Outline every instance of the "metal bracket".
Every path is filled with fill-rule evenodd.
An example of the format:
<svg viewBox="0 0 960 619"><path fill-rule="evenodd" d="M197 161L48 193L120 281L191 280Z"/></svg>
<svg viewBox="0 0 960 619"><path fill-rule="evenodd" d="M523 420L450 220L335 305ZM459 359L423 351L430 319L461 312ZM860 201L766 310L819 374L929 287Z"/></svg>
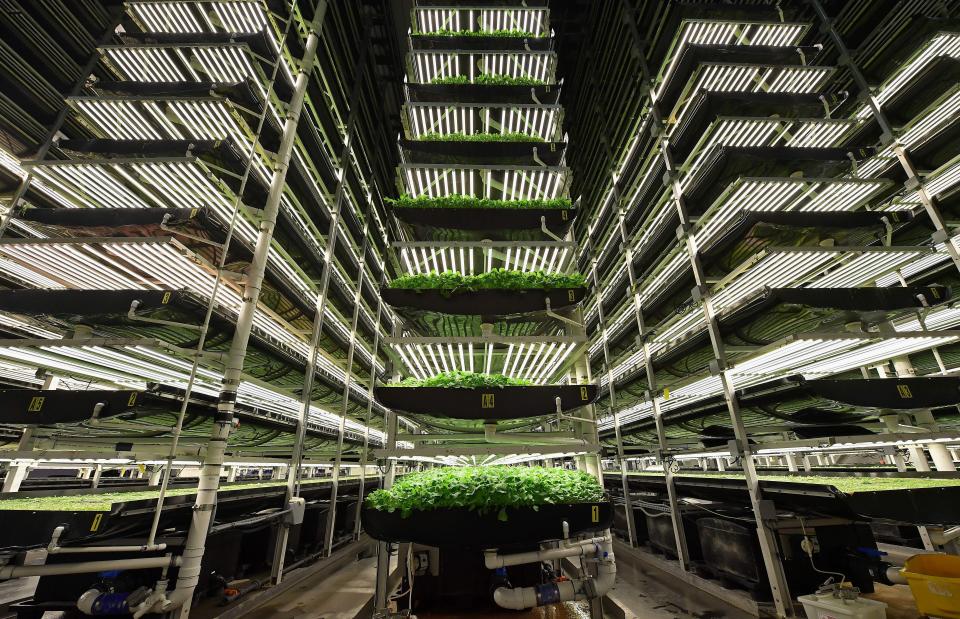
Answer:
<svg viewBox="0 0 960 619"><path fill-rule="evenodd" d="M127 313L127 318L134 321L152 324L157 324L179 328L195 330L202 330L204 326L165 320L143 317L139 316L135 313L140 304L140 300L133 300Z"/></svg>
<svg viewBox="0 0 960 619"><path fill-rule="evenodd" d="M576 321L560 315L552 311L550 297L545 297L546 312L547 316L551 317L564 323L582 329L583 325L577 322Z"/></svg>
<svg viewBox="0 0 960 619"><path fill-rule="evenodd" d="M549 167L539 156L538 151L538 147L533 147L533 158L535 162L539 165L544 168Z"/></svg>
<svg viewBox="0 0 960 619"><path fill-rule="evenodd" d="M540 220L541 222L541 231L546 235L552 239L558 242L563 242L563 239L556 235L551 231L547 228L545 216L541 216Z"/></svg>

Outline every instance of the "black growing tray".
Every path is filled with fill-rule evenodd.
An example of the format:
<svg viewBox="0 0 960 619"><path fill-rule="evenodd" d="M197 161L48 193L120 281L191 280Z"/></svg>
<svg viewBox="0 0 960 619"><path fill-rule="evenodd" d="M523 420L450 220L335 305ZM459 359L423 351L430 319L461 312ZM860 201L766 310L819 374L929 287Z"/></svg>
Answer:
<svg viewBox="0 0 960 619"><path fill-rule="evenodd" d="M398 219L412 225L462 230L496 230L541 229L541 218L545 218L546 227L557 236L564 234L572 223L578 212L577 208L561 209L547 208L543 209L475 208L412 208L403 207L392 209Z"/></svg>
<svg viewBox="0 0 960 619"><path fill-rule="evenodd" d="M491 316L521 314L546 310L546 299L550 299L552 310L578 304L584 299L588 288L580 288L547 290L541 289L489 289L454 293L438 290L417 290L393 288L381 288L381 295L388 304L394 307L404 307L450 314Z"/></svg>
<svg viewBox="0 0 960 619"><path fill-rule="evenodd" d="M381 541L418 543L438 547L483 548L502 548L507 546L530 545L545 541L563 539L563 521L568 522L570 536L602 531L610 527L612 522L612 504L608 501L596 503L542 505L535 509L531 507L506 508L507 520L500 520L497 511L482 514L465 508L416 511L404 519L399 512L388 513L364 507L361 516L364 529L370 536Z"/></svg>
<svg viewBox="0 0 960 619"><path fill-rule="evenodd" d="M595 402L599 394L597 385L551 385L547 386L509 386L485 388L431 387L375 387L374 393L377 400L386 407L410 413L461 419L472 419L497 420L549 415L556 412L556 398L560 397L562 410L566 411ZM535 440L536 434L531 434L531 440Z"/></svg>

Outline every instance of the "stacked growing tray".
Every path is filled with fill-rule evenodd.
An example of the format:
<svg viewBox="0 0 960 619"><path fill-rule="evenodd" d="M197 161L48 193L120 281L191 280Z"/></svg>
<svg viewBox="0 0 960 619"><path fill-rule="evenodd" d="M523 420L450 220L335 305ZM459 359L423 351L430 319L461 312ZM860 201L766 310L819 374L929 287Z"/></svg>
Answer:
<svg viewBox="0 0 960 619"><path fill-rule="evenodd" d="M458 7L426 2L415 5L411 32L399 182L403 197L394 203L393 213L403 225L396 247L402 274L421 275L452 270L468 276L499 270L572 274L575 249L569 230L579 211L569 199L570 180L549 13L544 3L483 2ZM401 326L388 341L397 363L395 375L422 380L446 372L456 371L503 375L532 382L534 386L475 387L379 386L374 394L382 405L410 416L429 430L431 440L390 452L394 456L417 457L434 452L483 454L485 464L506 461L495 456L508 448L500 434L507 429L529 431L509 433L512 453L596 452L595 425L586 430L564 416L592 416L591 403L599 396L583 361L585 339L579 307L590 291L586 285L556 289L483 289L451 292L384 287L382 296L403 317ZM608 504L550 505L548 510L512 509L508 521L463 510L438 510L409 516L364 510L365 529L379 539L431 544L488 547L562 537L561 521L569 521L572 534L606 528L611 516ZM566 200L561 208L510 208L511 201ZM564 432L571 440L550 445L543 430ZM506 205L476 204L464 209L463 198L506 201ZM484 83L483 74L499 76L496 84ZM460 534L466 526L472 532L468 539ZM508 141L517 132L528 137Z"/></svg>

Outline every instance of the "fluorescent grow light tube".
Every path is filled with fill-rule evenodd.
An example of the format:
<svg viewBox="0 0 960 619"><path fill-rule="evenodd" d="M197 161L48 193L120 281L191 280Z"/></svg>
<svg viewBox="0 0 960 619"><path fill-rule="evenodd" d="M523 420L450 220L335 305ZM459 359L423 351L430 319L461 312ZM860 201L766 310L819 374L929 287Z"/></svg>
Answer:
<svg viewBox="0 0 960 619"><path fill-rule="evenodd" d="M482 133L522 133L539 137L545 141L562 141L562 106L539 104L511 104L507 105L448 103L421 103L411 102L406 104L406 110L410 125L412 138L418 139L427 134L447 135L457 133L470 135Z"/></svg>
<svg viewBox="0 0 960 619"><path fill-rule="evenodd" d="M145 32L173 34L194 34L223 32L235 34L248 34L260 32L268 25L267 16L262 2L257 0L192 0L188 2L181 0L127 0L126 5L130 14Z"/></svg>
<svg viewBox="0 0 960 619"><path fill-rule="evenodd" d="M409 374L421 379L447 371L469 371L470 367L484 368L486 374L496 373L541 384L551 383L577 346L578 342L566 337L537 337L526 338L493 338L496 342L491 342L490 338L420 338L412 337L388 338L388 343L406 366ZM454 351L459 346L465 347L464 363ZM510 339L523 340L516 343L507 343Z"/></svg>
<svg viewBox="0 0 960 619"><path fill-rule="evenodd" d="M887 79L873 95L876 102L881 105L893 97L930 63L939 57L947 56L960 59L960 33L942 32L934 36L913 55L911 59L900 64L899 70ZM859 118L866 118L872 113L869 105L865 105L855 114Z"/></svg>
<svg viewBox="0 0 960 619"><path fill-rule="evenodd" d="M543 271L549 273L563 273L568 271L573 249L568 242L545 241L516 243L508 242L455 242L451 243L424 241L396 242L392 245L399 249L401 264L406 274L428 274L432 272L455 271L468 276L500 269L514 270L525 272Z"/></svg>
<svg viewBox="0 0 960 619"><path fill-rule="evenodd" d="M185 289L209 300L214 286L216 269L174 239L122 238L118 239L42 240L0 240L0 255L27 268L29 273L37 273L41 279L23 281L30 287L40 287L41 282L53 280L60 282L55 288L89 289L140 289L144 290ZM281 347L303 361L309 357L310 344L293 334L300 331L262 305L254 318L254 327L259 336ZM240 290L228 284L219 287L217 304L226 315L235 317L242 303ZM321 353L317 358L318 367L343 384L347 375L336 362ZM367 393L358 380L352 380L351 389L364 400Z"/></svg>
<svg viewBox="0 0 960 619"><path fill-rule="evenodd" d="M433 80L465 76L473 83L477 76L473 69L479 65L482 74L491 75L501 75L513 78L525 78L537 80L549 84L555 83L556 53L551 51L507 51L487 50L463 51L425 50L421 49L410 52L414 81L423 84L430 84ZM470 72L464 74L464 68Z"/></svg>
<svg viewBox="0 0 960 619"><path fill-rule="evenodd" d="M809 24L781 22L774 23L738 22L711 20L684 19L679 26L656 79L657 87L652 94L652 100L658 101L665 85L672 75L685 48L689 45L727 45L796 46L809 29Z"/></svg>
<svg viewBox="0 0 960 619"><path fill-rule="evenodd" d="M547 36L549 32L549 9L545 7L507 7L473 6L465 5L443 7L437 6L422 6L414 7L414 16L417 34L430 34L442 31L460 32L465 31L479 31L516 30L531 33L535 36Z"/></svg>
<svg viewBox="0 0 960 619"><path fill-rule="evenodd" d="M406 185L406 193L415 198L423 197L436 198L454 195L463 195L479 198L511 200L554 199L564 195L569 181L569 169L562 166L547 167L541 166L510 166L506 167L470 165L459 165L401 164L401 175Z"/></svg>

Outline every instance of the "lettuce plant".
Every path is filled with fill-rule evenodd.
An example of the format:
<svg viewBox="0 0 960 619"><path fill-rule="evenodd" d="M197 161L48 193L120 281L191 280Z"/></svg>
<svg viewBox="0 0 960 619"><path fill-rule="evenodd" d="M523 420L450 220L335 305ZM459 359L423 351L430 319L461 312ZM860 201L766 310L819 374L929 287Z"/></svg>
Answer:
<svg viewBox="0 0 960 619"><path fill-rule="evenodd" d="M462 195L451 195L435 198L423 196L415 198L408 195L402 195L399 199L385 198L385 202L396 208L439 208L452 209L456 208L469 209L568 209L572 208L572 201L567 198L520 200L506 200L479 198Z"/></svg>
<svg viewBox="0 0 960 619"><path fill-rule="evenodd" d="M545 273L541 271L527 272L498 269L476 275L463 275L456 271L446 271L439 273L404 275L393 280L390 284L390 288L420 290L440 290L450 292L466 292L487 289L509 290L532 289L541 289L545 290L579 288L587 286L585 278L581 274L566 275Z"/></svg>
<svg viewBox="0 0 960 619"><path fill-rule="evenodd" d="M423 36L439 36L462 37L491 37L514 38L537 38L539 35L527 31L516 29L500 29L492 30L462 31L446 29L440 29L436 31L427 33L419 33Z"/></svg>
<svg viewBox="0 0 960 619"><path fill-rule="evenodd" d="M596 478L586 473L558 468L497 466L477 466L473 467L443 467L406 475L398 479L390 489L378 490L367 496L365 505L375 510L387 512L400 512L405 519L416 512L448 508L464 508L482 513L498 512L500 520L507 520L507 507L537 507L541 505L597 502L604 499L604 491Z"/></svg>
<svg viewBox="0 0 960 619"><path fill-rule="evenodd" d="M516 77L500 74L479 74L474 79L473 83L480 85L501 86L543 86L548 84L544 81L524 76ZM429 83L439 85L454 85L471 84L470 80L467 76L459 75L458 76L436 77Z"/></svg>
<svg viewBox="0 0 960 619"><path fill-rule="evenodd" d="M477 388L515 386L529 386L533 383L524 379L513 378L498 374L488 374L460 371L442 372L441 374L423 379L407 378L398 383L394 383L389 386L402 387L434 387L457 388Z"/></svg>
<svg viewBox="0 0 960 619"><path fill-rule="evenodd" d="M459 133L443 133L432 132L421 135L418 139L419 141L450 142L456 141L475 142L542 142L543 140L540 136L527 134L518 132L494 133L475 133L471 134Z"/></svg>

